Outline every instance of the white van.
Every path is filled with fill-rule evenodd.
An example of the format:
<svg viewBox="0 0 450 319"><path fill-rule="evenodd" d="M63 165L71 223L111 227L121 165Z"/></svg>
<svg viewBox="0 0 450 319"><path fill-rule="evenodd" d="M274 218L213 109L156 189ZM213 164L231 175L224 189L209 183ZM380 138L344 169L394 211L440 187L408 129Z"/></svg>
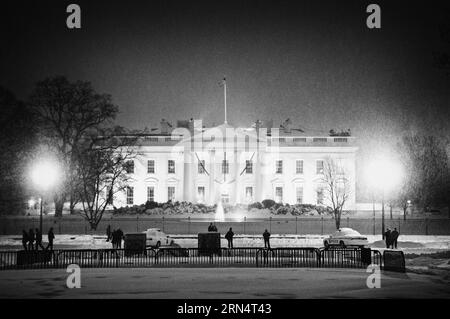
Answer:
<svg viewBox="0 0 450 319"><path fill-rule="evenodd" d="M164 246L172 245L175 241L172 239L158 228L150 228L143 232L146 234L146 246L148 246L158 248L163 245Z"/></svg>

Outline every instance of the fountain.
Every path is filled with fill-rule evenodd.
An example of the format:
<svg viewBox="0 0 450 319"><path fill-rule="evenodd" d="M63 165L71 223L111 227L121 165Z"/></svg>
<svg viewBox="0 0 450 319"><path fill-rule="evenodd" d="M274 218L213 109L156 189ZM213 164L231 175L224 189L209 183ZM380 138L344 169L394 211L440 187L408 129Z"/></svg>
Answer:
<svg viewBox="0 0 450 319"><path fill-rule="evenodd" d="M215 218L214 221L221 222L223 222L225 218L224 215L224 211L223 207L222 202L220 199L219 202L218 202L215 214Z"/></svg>

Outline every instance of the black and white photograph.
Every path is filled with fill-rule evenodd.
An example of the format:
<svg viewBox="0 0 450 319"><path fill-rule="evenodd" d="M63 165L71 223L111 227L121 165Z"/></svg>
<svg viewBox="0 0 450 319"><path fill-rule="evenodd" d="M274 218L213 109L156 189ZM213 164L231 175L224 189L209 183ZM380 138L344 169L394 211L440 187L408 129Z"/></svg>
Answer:
<svg viewBox="0 0 450 319"><path fill-rule="evenodd" d="M164 311L167 316L230 317L278 316L281 310L276 300L293 304L302 300L345 299L450 299L450 5L449 1L321 0L147 0L75 0L5 1L0 6L0 300L133 299L172 301Z"/></svg>

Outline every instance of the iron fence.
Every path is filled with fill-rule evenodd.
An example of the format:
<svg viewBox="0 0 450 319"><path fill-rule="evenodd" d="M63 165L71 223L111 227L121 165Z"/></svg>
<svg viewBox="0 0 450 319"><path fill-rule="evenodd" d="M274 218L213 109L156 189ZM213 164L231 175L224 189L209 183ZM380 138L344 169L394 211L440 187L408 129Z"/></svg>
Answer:
<svg viewBox="0 0 450 319"><path fill-rule="evenodd" d="M195 248L171 248L149 249L136 251L121 249L104 249L36 251L6 251L0 252L0 270L13 269L32 269L65 268L72 263L84 268L128 268L163 267L247 267L292 268L304 267L311 268L364 268L371 264L376 264L382 267L382 257L379 251L368 249L331 249L327 250L314 248L277 248L273 249L238 247L229 249L223 248L213 251L206 251Z"/></svg>

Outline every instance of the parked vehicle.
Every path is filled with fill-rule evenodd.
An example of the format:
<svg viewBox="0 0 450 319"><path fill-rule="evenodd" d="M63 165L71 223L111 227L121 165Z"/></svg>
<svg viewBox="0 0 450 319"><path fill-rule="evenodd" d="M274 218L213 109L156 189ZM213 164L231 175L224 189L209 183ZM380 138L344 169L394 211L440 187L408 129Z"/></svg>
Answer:
<svg viewBox="0 0 450 319"><path fill-rule="evenodd" d="M341 228L328 237L329 238L324 239L324 245L326 249L332 246L337 246L343 248L350 246L354 246L363 247L368 245L368 241L366 237L362 236L359 232L351 228Z"/></svg>
<svg viewBox="0 0 450 319"><path fill-rule="evenodd" d="M147 246L158 248L161 246L167 246L172 245L174 244L174 240L167 235L158 228L150 228L143 232L146 234L146 246L149 247Z"/></svg>

